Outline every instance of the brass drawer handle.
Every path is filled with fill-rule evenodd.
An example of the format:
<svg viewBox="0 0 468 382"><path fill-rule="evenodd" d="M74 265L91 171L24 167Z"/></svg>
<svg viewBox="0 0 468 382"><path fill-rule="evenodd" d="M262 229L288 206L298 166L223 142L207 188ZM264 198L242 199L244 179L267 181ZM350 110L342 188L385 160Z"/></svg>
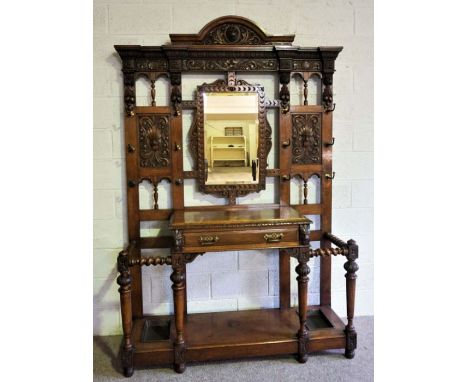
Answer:
<svg viewBox="0 0 468 382"><path fill-rule="evenodd" d="M279 242L283 239L284 235L283 233L271 233L269 234L265 234L264 236L264 240L265 238L266 242Z"/></svg>
<svg viewBox="0 0 468 382"><path fill-rule="evenodd" d="M217 236L201 236L200 235L199 240L200 245L204 246L205 245L212 245L219 241L219 237Z"/></svg>

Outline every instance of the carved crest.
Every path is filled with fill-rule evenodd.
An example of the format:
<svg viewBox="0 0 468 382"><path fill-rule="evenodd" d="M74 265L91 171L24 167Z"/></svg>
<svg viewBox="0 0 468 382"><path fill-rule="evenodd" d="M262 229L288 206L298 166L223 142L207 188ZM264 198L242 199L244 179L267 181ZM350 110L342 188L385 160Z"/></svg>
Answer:
<svg viewBox="0 0 468 382"><path fill-rule="evenodd" d="M238 16L225 16L214 20L203 27L198 34L170 34L172 44L192 44L215 45L271 45L275 44L282 45L290 45L294 40L295 35L276 36L268 35L252 21L246 18Z"/></svg>
<svg viewBox="0 0 468 382"><path fill-rule="evenodd" d="M230 23L228 24L223 24L214 29L209 32L207 37L203 40L203 44L208 45L227 45L231 44L242 45L258 45L262 43L261 37L250 28L239 24Z"/></svg>
<svg viewBox="0 0 468 382"><path fill-rule="evenodd" d="M292 164L314 164L321 163L321 121L320 114L316 113L292 113L292 136L293 140L292 155Z"/></svg>
<svg viewBox="0 0 468 382"><path fill-rule="evenodd" d="M169 116L153 114L139 117L138 123L140 166L143 167L168 167L170 158L169 143Z"/></svg>

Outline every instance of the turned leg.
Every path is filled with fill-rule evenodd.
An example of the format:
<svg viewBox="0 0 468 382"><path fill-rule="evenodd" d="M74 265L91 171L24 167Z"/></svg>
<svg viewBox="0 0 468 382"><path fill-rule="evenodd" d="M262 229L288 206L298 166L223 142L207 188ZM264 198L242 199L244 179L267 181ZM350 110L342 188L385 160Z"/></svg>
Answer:
<svg viewBox="0 0 468 382"><path fill-rule="evenodd" d="M120 274L117 279L117 282L120 286L119 290L121 307L123 334L123 342L121 354L121 359L124 375L127 377L131 377L134 371L133 360L133 356L134 348L131 342L132 326L132 314L131 291L131 278L130 274L128 256L125 252L121 252L118 257L118 270Z"/></svg>
<svg viewBox="0 0 468 382"><path fill-rule="evenodd" d="M172 254L172 262L173 272L171 275L174 304L174 311L176 331L176 338L174 344L174 370L178 373L183 373L185 370L185 353L184 330L185 306L186 283L185 282L185 267L183 263L183 258L182 254Z"/></svg>
<svg viewBox="0 0 468 382"><path fill-rule="evenodd" d="M289 310L291 307L290 297L291 293L290 288L290 261L289 252L283 249L279 249L279 297L280 309L285 309Z"/></svg>
<svg viewBox="0 0 468 382"><path fill-rule="evenodd" d="M353 322L354 316L355 297L356 281L357 276L355 272L360 268L355 261L358 257L358 247L353 239L347 242L348 246L348 250L347 261L344 265L344 267L347 272L345 276L346 278L346 287L347 309L347 316L348 322L345 328L346 342L345 357L350 359L354 357L357 344L357 334L355 330Z"/></svg>
<svg viewBox="0 0 468 382"><path fill-rule="evenodd" d="M297 257L299 263L295 270L298 275L297 279L298 283L298 304L300 327L297 334L298 340L298 361L301 363L305 363L308 357L307 352L309 337L308 330L306 326L308 301L307 303L308 283L309 279L308 276L310 269L307 264L309 257L309 248L301 248Z"/></svg>

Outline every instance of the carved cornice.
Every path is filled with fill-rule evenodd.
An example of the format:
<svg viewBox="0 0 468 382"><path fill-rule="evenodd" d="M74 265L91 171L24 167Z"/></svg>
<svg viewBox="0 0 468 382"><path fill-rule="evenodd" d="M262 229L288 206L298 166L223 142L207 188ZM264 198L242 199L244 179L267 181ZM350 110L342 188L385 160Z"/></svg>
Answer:
<svg viewBox="0 0 468 382"><path fill-rule="evenodd" d="M342 47L307 48L276 46L267 44L262 46L257 45L245 46L240 50L234 45L217 45L205 48L192 49L176 45L154 46L142 46L136 45L128 46L116 45L115 48L118 52L122 60L122 71L127 72L152 72L167 73L171 71L189 72L206 71L246 71L269 72L281 70L295 72L333 73L335 60Z"/></svg>

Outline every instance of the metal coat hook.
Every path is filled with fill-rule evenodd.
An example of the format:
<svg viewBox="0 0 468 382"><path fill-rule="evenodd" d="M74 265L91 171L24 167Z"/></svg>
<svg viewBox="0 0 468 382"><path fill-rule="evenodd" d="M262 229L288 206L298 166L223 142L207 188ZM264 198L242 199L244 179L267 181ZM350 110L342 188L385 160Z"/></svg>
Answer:
<svg viewBox="0 0 468 382"><path fill-rule="evenodd" d="M325 145L328 146L333 146L335 142L335 138L333 137L332 137L332 141L330 142L325 142Z"/></svg>
<svg viewBox="0 0 468 382"><path fill-rule="evenodd" d="M335 172L332 172L332 175L328 174L329 173L325 174L325 176L328 180L329 179L334 179L335 175Z"/></svg>
<svg viewBox="0 0 468 382"><path fill-rule="evenodd" d="M337 103L333 103L333 108L331 109L327 108L329 109L326 109L326 112L333 112L335 110L336 104Z"/></svg>

